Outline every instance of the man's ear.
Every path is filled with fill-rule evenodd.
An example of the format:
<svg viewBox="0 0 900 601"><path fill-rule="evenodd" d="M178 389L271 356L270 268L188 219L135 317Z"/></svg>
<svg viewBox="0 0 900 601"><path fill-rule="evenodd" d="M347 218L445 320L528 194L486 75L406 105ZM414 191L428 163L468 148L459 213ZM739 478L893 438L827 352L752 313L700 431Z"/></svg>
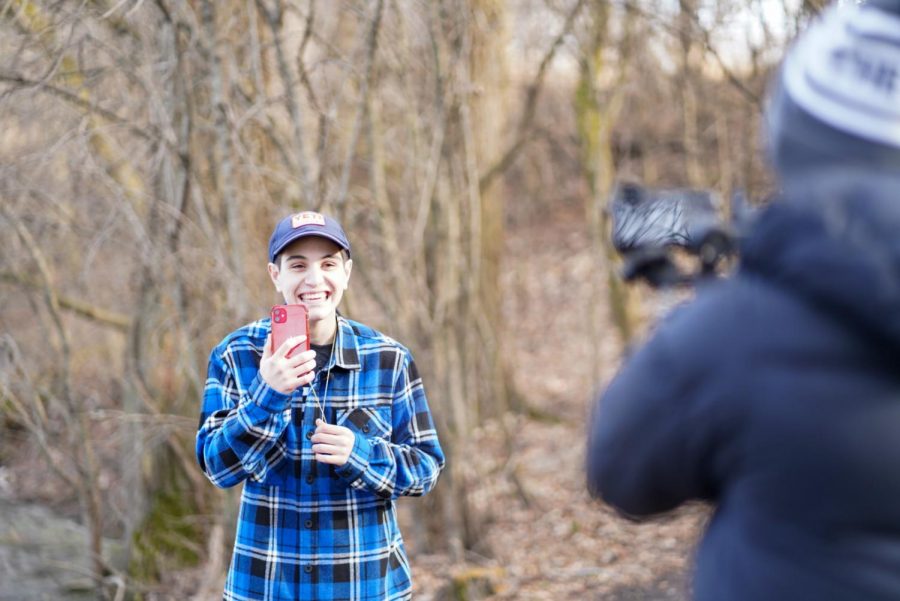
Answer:
<svg viewBox="0 0 900 601"><path fill-rule="evenodd" d="M268 273L275 287L276 291L281 292L279 284L277 280L279 273L279 266L273 263L268 263L267 268Z"/></svg>
<svg viewBox="0 0 900 601"><path fill-rule="evenodd" d="M352 269L353 263L352 259L348 259L344 262L345 271L346 271L347 282L349 285L349 280Z"/></svg>

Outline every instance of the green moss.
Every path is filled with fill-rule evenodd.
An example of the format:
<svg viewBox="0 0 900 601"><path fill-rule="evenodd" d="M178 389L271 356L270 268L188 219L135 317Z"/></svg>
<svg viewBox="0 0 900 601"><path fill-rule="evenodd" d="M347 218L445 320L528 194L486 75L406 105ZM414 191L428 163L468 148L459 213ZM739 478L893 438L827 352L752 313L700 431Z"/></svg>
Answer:
<svg viewBox="0 0 900 601"><path fill-rule="evenodd" d="M197 520L197 510L190 494L184 492L178 484L155 493L150 509L142 525L135 534L134 539L133 553L129 570L132 576L140 582L156 582L164 572L197 565L199 563L203 537L202 530Z"/></svg>

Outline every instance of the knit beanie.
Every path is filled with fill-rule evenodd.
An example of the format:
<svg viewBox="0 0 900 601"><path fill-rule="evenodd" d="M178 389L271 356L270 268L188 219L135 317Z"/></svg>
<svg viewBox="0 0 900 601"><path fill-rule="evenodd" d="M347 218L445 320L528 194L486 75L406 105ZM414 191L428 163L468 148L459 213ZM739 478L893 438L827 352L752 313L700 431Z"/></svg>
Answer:
<svg viewBox="0 0 900 601"><path fill-rule="evenodd" d="M771 158L777 173L787 178L830 166L862 166L900 172L900 0L870 0L862 6L832 6L800 36L786 57L769 97L765 113Z"/></svg>

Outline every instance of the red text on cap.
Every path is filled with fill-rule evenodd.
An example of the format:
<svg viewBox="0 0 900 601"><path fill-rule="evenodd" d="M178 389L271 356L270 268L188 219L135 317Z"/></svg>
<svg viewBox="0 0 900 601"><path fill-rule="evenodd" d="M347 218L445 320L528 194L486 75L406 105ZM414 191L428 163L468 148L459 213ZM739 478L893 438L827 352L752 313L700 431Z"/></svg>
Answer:
<svg viewBox="0 0 900 601"><path fill-rule="evenodd" d="M298 213L292 216L292 228L297 228L306 225L312 225L325 226L325 220L324 216L316 212L307 211Z"/></svg>

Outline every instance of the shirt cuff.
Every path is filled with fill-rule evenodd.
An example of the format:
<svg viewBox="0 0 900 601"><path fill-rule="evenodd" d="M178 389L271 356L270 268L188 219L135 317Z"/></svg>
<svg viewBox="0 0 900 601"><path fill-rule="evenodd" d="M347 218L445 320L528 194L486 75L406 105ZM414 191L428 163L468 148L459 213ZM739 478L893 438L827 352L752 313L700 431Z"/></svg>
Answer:
<svg viewBox="0 0 900 601"><path fill-rule="evenodd" d="M250 400L253 401L249 405L258 407L269 413L280 413L289 406L292 394L283 394L272 388L262 379L261 375L257 373L248 390Z"/></svg>
<svg viewBox="0 0 900 601"><path fill-rule="evenodd" d="M347 462L343 465L336 468L336 473L340 476L348 480L351 484L359 479L367 468L372 451L372 444L368 438L358 433L354 433L355 435L354 445Z"/></svg>

